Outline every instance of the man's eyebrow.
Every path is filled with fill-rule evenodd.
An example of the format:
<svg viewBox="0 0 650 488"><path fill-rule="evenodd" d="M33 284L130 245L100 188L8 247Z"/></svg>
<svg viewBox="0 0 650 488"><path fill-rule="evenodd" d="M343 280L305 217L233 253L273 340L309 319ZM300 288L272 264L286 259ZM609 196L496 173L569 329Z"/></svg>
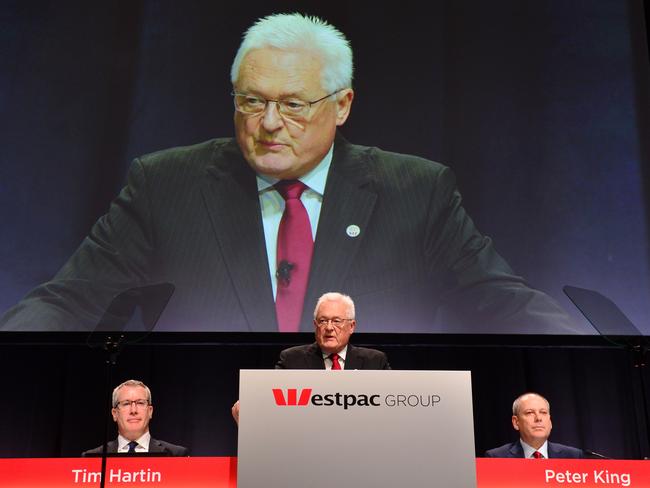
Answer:
<svg viewBox="0 0 650 488"><path fill-rule="evenodd" d="M296 98L307 100L305 93L301 90L297 91L293 91L279 94L277 99ZM242 88L238 90L237 89L237 93L243 93L258 96L262 98L269 98L258 90L253 88Z"/></svg>
<svg viewBox="0 0 650 488"><path fill-rule="evenodd" d="M304 92L300 91L301 92L294 92L296 91L287 93L281 95L281 97L291 97L300 98L305 96Z"/></svg>

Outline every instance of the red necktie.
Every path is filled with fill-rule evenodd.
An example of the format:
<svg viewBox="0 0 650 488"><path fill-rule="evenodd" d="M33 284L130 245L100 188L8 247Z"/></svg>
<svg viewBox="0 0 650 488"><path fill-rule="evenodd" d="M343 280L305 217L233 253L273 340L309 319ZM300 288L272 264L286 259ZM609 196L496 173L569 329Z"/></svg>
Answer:
<svg viewBox="0 0 650 488"><path fill-rule="evenodd" d="M539 459L543 458L543 455L538 451L534 451L533 456L535 459Z"/></svg>
<svg viewBox="0 0 650 488"><path fill-rule="evenodd" d="M297 332L299 328L307 286L313 249L313 241L308 213L299 198L307 186L297 180L285 180L276 184L275 188L285 200L285 208L279 227L277 245L277 273L276 314L280 332Z"/></svg>
<svg viewBox="0 0 650 488"><path fill-rule="evenodd" d="M340 370L342 369L340 364L339 361L339 355L335 353L333 354L331 354L330 357L332 361L332 370Z"/></svg>

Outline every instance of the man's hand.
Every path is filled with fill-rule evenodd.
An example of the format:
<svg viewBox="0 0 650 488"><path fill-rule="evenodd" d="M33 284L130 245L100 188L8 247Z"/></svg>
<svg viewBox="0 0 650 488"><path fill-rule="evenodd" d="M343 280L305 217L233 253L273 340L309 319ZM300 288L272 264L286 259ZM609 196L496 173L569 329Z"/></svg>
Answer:
<svg viewBox="0 0 650 488"><path fill-rule="evenodd" d="M233 405L231 409L231 412L233 417L238 427L239 425L239 419L240 403L238 399Z"/></svg>

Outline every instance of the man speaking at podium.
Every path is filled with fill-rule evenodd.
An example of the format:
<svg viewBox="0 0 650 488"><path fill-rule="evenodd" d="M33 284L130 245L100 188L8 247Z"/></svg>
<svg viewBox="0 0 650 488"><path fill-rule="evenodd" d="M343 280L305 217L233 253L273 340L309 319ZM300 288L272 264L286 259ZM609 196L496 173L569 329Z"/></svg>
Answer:
<svg viewBox="0 0 650 488"><path fill-rule="evenodd" d="M331 370L354 369L368 369L373 370L390 369L387 357L382 351L354 346L348 343L356 327L354 302L349 296L335 292L323 294L318 300L314 313L314 323L316 342L308 345L297 346L283 350L276 365L276 369L326 369Z"/></svg>
<svg viewBox="0 0 650 488"><path fill-rule="evenodd" d="M548 441L552 427L549 402L542 396L536 393L529 392L520 396L514 401L512 411L512 427L519 432L520 440L486 451L485 457L504 458L530 458L534 459L557 458L585 458L585 453L580 449Z"/></svg>
<svg viewBox="0 0 650 488"><path fill-rule="evenodd" d="M149 424L153 414L152 398L150 390L143 382L136 380L129 380L117 386L113 391L112 398L113 407L111 412L118 429L118 438L107 443L107 453L120 453L129 454L154 453L161 456L189 456L188 448L152 438L149 432ZM101 456L103 445L94 449L83 452L81 456Z"/></svg>
<svg viewBox="0 0 650 488"><path fill-rule="evenodd" d="M372 370L384 370L391 369L386 354L378 350L354 346L348 342L356 327L355 312L355 305L350 296L336 292L328 292L319 298L314 311L314 325L316 342L311 344L296 346L281 351L279 359L276 365L276 369L325 369L334 371L347 369ZM231 410L234 419L238 425L240 405L238 400L233 406Z"/></svg>

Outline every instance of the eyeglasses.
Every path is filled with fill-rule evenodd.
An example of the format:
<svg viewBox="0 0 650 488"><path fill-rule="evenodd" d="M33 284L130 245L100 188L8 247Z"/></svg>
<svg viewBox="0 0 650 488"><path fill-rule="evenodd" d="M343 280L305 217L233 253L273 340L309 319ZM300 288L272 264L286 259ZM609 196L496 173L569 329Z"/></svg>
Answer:
<svg viewBox="0 0 650 488"><path fill-rule="evenodd" d="M233 92L235 109L240 112L246 115L258 115L263 113L270 102L274 102L278 106L279 114L290 119L301 120L308 119L312 106L343 90L339 89L323 97L313 101L306 101L296 98L291 98L278 100L266 99L260 96L249 94Z"/></svg>
<svg viewBox="0 0 650 488"><path fill-rule="evenodd" d="M148 406L149 402L146 400L141 399L139 400L125 400L117 402L116 407L117 408L122 409L126 409L130 408L132 404L135 404L136 408L144 408Z"/></svg>
<svg viewBox="0 0 650 488"><path fill-rule="evenodd" d="M343 327L345 323L355 319L347 319L335 317L336 318L326 318L322 317L314 320L314 323L320 328L324 327L330 324L334 327L339 329Z"/></svg>

